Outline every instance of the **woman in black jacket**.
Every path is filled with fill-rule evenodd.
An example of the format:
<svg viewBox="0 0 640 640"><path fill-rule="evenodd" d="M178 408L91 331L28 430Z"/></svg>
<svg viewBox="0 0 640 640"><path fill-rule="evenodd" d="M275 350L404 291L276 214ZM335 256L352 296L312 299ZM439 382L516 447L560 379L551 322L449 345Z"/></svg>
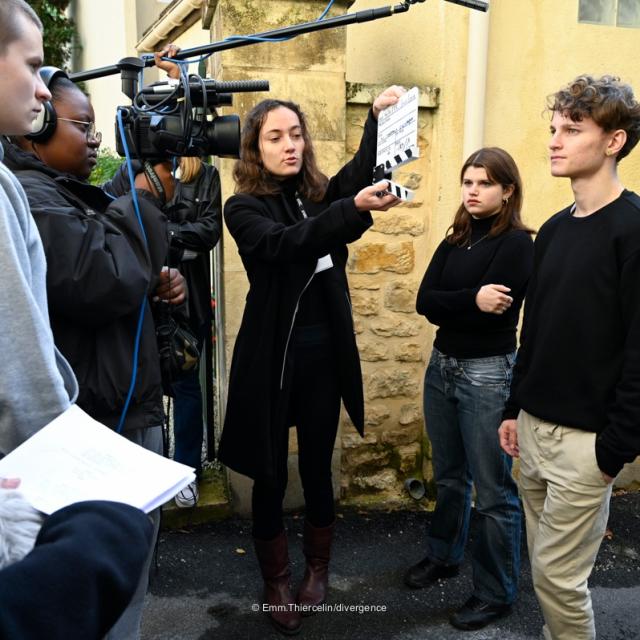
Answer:
<svg viewBox="0 0 640 640"><path fill-rule="evenodd" d="M136 177L136 194L146 234L145 240L136 216L128 181L120 174L102 190L86 182L94 166L101 137L95 130L93 109L86 95L59 70L48 80L55 119L47 134L15 139L17 144L5 143L5 161L23 186L42 240L47 260L47 289L51 326L56 344L73 368L79 384L78 405L95 419L114 429L121 427L122 436L152 451L162 454L162 425L164 416L160 372L154 325L147 299L152 293L177 304L184 300L184 280L173 275L167 287L168 273L160 274L168 249L166 220L160 203L143 173ZM150 556L146 570L131 604L112 632L113 637L135 637L140 623ZM162 178L166 193L172 193L173 181L168 167L157 165L155 170ZM135 363L138 369L126 419L121 421ZM134 346L142 304L145 308L137 353Z"/></svg>
<svg viewBox="0 0 640 640"><path fill-rule="evenodd" d="M288 432L291 425L297 428L300 472L306 503L304 542L307 569L297 597L298 603L309 608L325 601L334 517L331 459L338 423L341 398L357 430L363 432L363 394L359 359L354 333L346 272L347 244L358 239L373 222L369 210L386 210L399 201L386 191L386 182L370 186L376 154L377 117L381 109L396 103L403 90L392 86L376 98L367 120L361 144L354 158L329 180L318 170L305 118L296 103L267 99L254 107L245 120L241 145L241 159L235 165L236 194L225 203L225 221L238 246L250 283L242 322L233 353L225 421L218 457L229 467L254 479L252 502L254 544L265 583L265 600L286 610L269 614L277 629L294 634L300 627L300 614L291 607L287 542L282 519L282 503L287 483Z"/></svg>
<svg viewBox="0 0 640 640"><path fill-rule="evenodd" d="M205 163L198 157L184 157L180 159L174 196L164 209L167 215L170 245L168 264L172 267L177 267L187 282L189 293L187 304L189 325L192 333L198 340L201 354L205 338L210 335L212 317L211 294L210 253L220 238L221 232L221 193L219 173L215 167ZM173 425L174 429L174 460L195 468L197 476L201 475L203 428L203 409L198 367L195 367L171 384L171 392L174 397ZM170 60L180 49L174 44L167 44L162 50L154 54L156 67L166 71L169 78L180 79L180 67ZM193 481L175 496L175 502L178 507L191 507L197 504L199 496L197 481Z"/></svg>
<svg viewBox="0 0 640 640"><path fill-rule="evenodd" d="M521 516L517 488L511 476L511 458L500 449L497 432L509 390L515 355L518 317L533 264L533 243L529 231L521 221L522 189L518 169L510 155L500 148L483 148L471 155L461 169L462 200L446 238L440 243L427 269L417 296L417 311L438 327L424 383L424 415L430 442L438 498L427 536L427 556L405 574L405 584L420 589L457 574L468 536L472 481L476 490L475 508L480 523L472 552L473 592L469 600L450 617L451 624L461 629L479 629L507 613L517 594L519 569Z"/></svg>
<svg viewBox="0 0 640 640"><path fill-rule="evenodd" d="M217 169L195 157L183 157L180 162L174 196L164 209L169 221L168 226L170 247L168 261L169 267L176 267L184 277L189 291L187 303L188 323L192 333L198 340L199 349L202 354L206 337L211 335L212 311L210 253L220 238L221 230L221 198L220 179ZM174 459L195 469L199 478L202 466L203 418L202 393L199 377L199 368L195 367L171 383L171 389L174 399L173 425L174 433ZM197 504L199 495L197 480L191 483L176 495L175 502L178 507L192 507Z"/></svg>

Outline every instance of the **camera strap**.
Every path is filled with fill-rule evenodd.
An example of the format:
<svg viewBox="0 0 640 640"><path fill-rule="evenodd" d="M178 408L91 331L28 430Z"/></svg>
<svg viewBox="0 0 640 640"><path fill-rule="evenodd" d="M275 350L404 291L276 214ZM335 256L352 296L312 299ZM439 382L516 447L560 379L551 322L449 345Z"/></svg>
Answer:
<svg viewBox="0 0 640 640"><path fill-rule="evenodd" d="M159 198L163 203L166 202L166 196L165 191L163 187L162 182L158 176L152 164L148 160L144 160L143 165L144 173L157 192Z"/></svg>

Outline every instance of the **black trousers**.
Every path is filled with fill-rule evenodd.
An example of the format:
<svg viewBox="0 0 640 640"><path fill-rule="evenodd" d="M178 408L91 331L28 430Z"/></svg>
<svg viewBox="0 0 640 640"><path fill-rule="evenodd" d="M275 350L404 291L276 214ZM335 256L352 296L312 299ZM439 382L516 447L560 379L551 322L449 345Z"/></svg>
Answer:
<svg viewBox="0 0 640 640"><path fill-rule="evenodd" d="M252 497L253 536L260 539L271 540L283 530L283 511L282 506L288 479L287 463L288 455L289 427L295 425L297 430L299 470L304 494L307 520L315 527L326 527L335 520L332 481L331 462L338 426L340 410L340 392L337 362L328 325L315 325L295 328L291 339L287 379L281 400L281 423L278 478L277 483L267 483L258 479L254 482Z"/></svg>

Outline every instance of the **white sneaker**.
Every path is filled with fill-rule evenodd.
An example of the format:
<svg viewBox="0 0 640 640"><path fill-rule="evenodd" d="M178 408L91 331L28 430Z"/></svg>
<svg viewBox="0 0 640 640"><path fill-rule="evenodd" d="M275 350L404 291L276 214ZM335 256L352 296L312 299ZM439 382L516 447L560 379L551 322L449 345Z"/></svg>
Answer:
<svg viewBox="0 0 640 640"><path fill-rule="evenodd" d="M180 508L186 508L195 507L198 501L199 497L197 482L195 481L190 483L175 496L174 500L176 505Z"/></svg>

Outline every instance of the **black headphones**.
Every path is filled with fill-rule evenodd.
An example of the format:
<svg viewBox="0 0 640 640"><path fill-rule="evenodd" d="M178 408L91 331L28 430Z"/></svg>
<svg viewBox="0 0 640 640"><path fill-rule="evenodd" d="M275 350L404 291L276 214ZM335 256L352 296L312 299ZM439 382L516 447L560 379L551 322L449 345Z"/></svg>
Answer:
<svg viewBox="0 0 640 640"><path fill-rule="evenodd" d="M54 134L57 123L57 115L53 105L49 100L42 103L42 109L32 124L32 132L25 137L34 142L41 143L45 142ZM58 68L50 66L44 66L39 71L41 78L46 87L49 88L55 79L60 77L69 78L68 74L62 70Z"/></svg>

